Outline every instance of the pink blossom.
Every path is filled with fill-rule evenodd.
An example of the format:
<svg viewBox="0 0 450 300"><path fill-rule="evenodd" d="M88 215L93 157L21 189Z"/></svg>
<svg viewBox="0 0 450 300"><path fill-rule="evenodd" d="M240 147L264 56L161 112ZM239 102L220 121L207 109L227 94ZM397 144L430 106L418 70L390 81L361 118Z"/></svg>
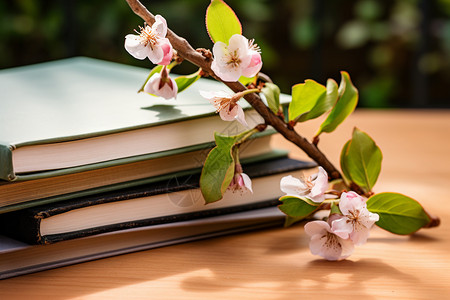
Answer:
<svg viewBox="0 0 450 300"><path fill-rule="evenodd" d="M167 24L165 19L161 15L156 15L154 24L151 26L145 25L144 29L141 26L138 35L128 34L125 38L125 49L134 57L141 60L147 58L154 64L168 65L172 59L173 51L172 45L166 37L167 31Z"/></svg>
<svg viewBox="0 0 450 300"><path fill-rule="evenodd" d="M163 59L157 64L161 65L169 65L172 59L173 54L173 50L171 45L170 42L168 43L164 43L161 45L164 55Z"/></svg>
<svg viewBox="0 0 450 300"><path fill-rule="evenodd" d="M236 164L235 169L235 173L233 178L228 188L233 191L233 192L238 191L244 192L249 191L253 194L252 187L252 183L250 177L246 174L244 173L240 164Z"/></svg>
<svg viewBox="0 0 450 300"><path fill-rule="evenodd" d="M147 82L144 87L144 92L145 92L168 99L172 98L176 98L178 90L178 87L174 79L168 76L168 72L165 66L161 72L162 73L155 73Z"/></svg>
<svg viewBox="0 0 450 300"><path fill-rule="evenodd" d="M288 195L292 196L301 197L305 197L317 203L322 203L325 199L325 193L328 188L328 177L327 173L323 168L319 166L318 169L318 173L311 177L303 178L299 179L294 177L290 175L282 178L280 184L280 189Z"/></svg>
<svg viewBox="0 0 450 300"><path fill-rule="evenodd" d="M238 81L241 76L252 77L256 75L260 70L262 66L262 62L259 48L251 40L250 42L243 36L235 33L229 40L228 45L220 41L215 43L213 47L213 51L214 59L212 63L211 68L219 78L226 82Z"/></svg>
<svg viewBox="0 0 450 300"><path fill-rule="evenodd" d="M221 91L215 91L217 92L209 91L200 91L201 96L209 100L219 114L222 120L227 121L231 121L236 120L248 128L248 125L245 119L245 115L242 107L237 104L237 101L241 98L240 94L231 95L225 92Z"/></svg>
<svg viewBox="0 0 450 300"><path fill-rule="evenodd" d="M366 206L366 200L355 192L351 191L347 193L342 193L339 203L339 207L343 215L338 219L333 221L332 226L333 231L338 235L342 237L349 236L355 245L361 245L366 242L372 227L379 219L379 215L369 212Z"/></svg>
<svg viewBox="0 0 450 300"><path fill-rule="evenodd" d="M251 57L250 62L247 67L242 70L242 75L246 77L252 77L254 76L261 70L262 66L262 61L260 52L259 48L256 44L255 45L253 40L252 39L249 43L249 54Z"/></svg>
<svg viewBox="0 0 450 300"><path fill-rule="evenodd" d="M346 258L352 254L354 250L354 245L352 241L348 239L345 239L335 234L328 223L324 221L313 221L306 224L304 228L306 233L311 236L310 245L310 250L312 254L321 256L326 259L332 261L341 260Z"/></svg>

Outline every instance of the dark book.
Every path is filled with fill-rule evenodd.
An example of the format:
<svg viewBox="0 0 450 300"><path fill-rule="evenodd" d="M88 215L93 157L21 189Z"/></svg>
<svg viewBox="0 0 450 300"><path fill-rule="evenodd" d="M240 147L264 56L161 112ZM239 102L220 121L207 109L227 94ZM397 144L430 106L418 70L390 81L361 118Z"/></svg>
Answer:
<svg viewBox="0 0 450 300"><path fill-rule="evenodd" d="M253 193L241 193L228 190L221 201L205 205L198 185L199 179L199 174L178 177L174 177L168 180L123 189L21 210L0 215L0 233L28 243L48 244L56 242L120 230L153 225L183 221L245 211L277 205L281 193L279 186L281 178L288 175L301 176L305 169L310 169L314 167L314 163L295 160L287 158L282 158L244 165L244 171L252 178L253 188Z"/></svg>
<svg viewBox="0 0 450 300"><path fill-rule="evenodd" d="M77 239L64 241L48 245L31 245L0 235L0 280L12 277L50 269L71 265L88 261L166 246L226 235L277 226L281 227L284 221L284 215L275 207L260 209L192 220L165 224L148 226L118 231Z"/></svg>

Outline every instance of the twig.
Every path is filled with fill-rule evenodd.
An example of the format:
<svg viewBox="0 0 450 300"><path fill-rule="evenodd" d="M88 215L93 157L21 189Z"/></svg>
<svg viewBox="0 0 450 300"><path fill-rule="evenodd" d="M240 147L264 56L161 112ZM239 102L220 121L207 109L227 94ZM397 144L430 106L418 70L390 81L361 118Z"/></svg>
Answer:
<svg viewBox="0 0 450 300"><path fill-rule="evenodd" d="M342 177L340 173L321 151L313 144L292 129L288 128L284 121L279 118L267 107L255 92L244 97L248 102L264 119L267 124L270 125L288 140L299 147L311 158L325 169L331 179L337 179ZM211 61L202 54L194 49L184 38L180 37L168 28L167 37L171 43L174 49L176 49L179 56L187 60L201 68L212 77L217 80L222 82L235 92L241 92L247 88L239 82L224 82L215 75L211 68ZM139 0L126 0L130 7L136 15L140 16L147 24L151 25L155 22L155 18Z"/></svg>

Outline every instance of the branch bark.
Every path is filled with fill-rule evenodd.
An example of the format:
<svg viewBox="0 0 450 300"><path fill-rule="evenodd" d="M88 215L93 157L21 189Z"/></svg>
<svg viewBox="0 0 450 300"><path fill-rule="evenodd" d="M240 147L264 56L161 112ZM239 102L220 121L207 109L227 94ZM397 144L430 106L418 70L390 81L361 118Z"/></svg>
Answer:
<svg viewBox="0 0 450 300"><path fill-rule="evenodd" d="M267 124L270 125L288 140L296 145L300 148L311 158L325 169L331 179L336 179L342 177L340 173L322 152L313 144L299 134L294 130L287 127L285 123L279 118L265 105L257 94L253 93L244 97L248 102L264 119ZM201 68L212 77L217 80L222 82L235 92L240 92L246 89L240 82L224 82L214 74L211 68L211 61L201 53L197 51L183 38L174 33L172 30L168 29L167 37L170 41L174 49L177 50L178 55L184 59L187 60ZM151 25L155 22L155 18L139 0L126 0L130 7L136 15L140 16L147 24Z"/></svg>

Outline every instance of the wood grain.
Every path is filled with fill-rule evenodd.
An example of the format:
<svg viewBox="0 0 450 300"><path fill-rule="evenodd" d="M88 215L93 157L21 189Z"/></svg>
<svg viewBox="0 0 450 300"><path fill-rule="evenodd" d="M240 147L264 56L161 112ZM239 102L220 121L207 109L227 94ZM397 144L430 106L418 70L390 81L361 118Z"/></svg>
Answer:
<svg viewBox="0 0 450 300"><path fill-rule="evenodd" d="M367 244L358 248L349 259L339 262L328 262L309 254L308 240L301 225L286 229L279 228L213 239L125 255L0 281L0 299L7 299L295 299L334 297L340 299L361 296L369 299L450 299L450 227L447 221L450 216L450 206L448 198L450 182L450 110L358 110L335 133L322 135L319 147L324 153L331 153L330 159L337 164L340 148L350 138L353 125L371 135L383 151L384 156L382 173L376 186L376 191L392 191L404 193L418 200L432 213L441 216L441 227L422 230L412 236L396 236L375 227ZM294 157L303 158L307 157L278 136L274 142L275 146L291 149ZM312 137L318 127L319 121L298 127L307 137Z"/></svg>

